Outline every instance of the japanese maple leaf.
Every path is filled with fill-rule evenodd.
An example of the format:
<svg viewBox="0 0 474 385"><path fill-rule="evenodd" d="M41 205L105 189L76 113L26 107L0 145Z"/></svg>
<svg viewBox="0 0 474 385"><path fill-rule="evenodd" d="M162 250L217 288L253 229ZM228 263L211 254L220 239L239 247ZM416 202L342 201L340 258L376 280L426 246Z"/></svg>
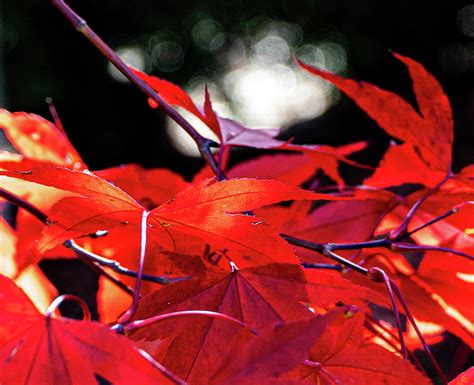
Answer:
<svg viewBox="0 0 474 385"><path fill-rule="evenodd" d="M254 159L240 163L230 169L226 174L228 178L245 177L265 179L270 179L296 185L301 185L315 175L318 170L321 170L332 179L337 182L340 188L344 188L344 182L338 171L339 162L345 162L357 166L358 164L345 158L345 156L357 151L361 150L366 147L366 142L360 142L349 145L342 146L335 148L328 146L321 146L285 145L280 149L298 152L298 154L286 154L264 155ZM212 171L207 165L195 176L194 181L202 180L202 179L213 176Z"/></svg>
<svg viewBox="0 0 474 385"><path fill-rule="evenodd" d="M4 109L0 109L0 129L3 129L8 139L17 150L28 159L64 166L76 169L84 169L85 165L81 158L69 141L65 134L61 131L53 124L40 116L23 112L19 112L11 113Z"/></svg>
<svg viewBox="0 0 474 385"><path fill-rule="evenodd" d="M345 157L352 154L355 152L361 151L367 147L367 143L362 141L336 147L332 147L327 145L295 145L290 143L286 143L280 147L282 150L297 151L302 153L311 160L317 170L321 170L334 181L336 182L339 189L344 189L345 183L338 170L339 162L345 163L356 167L367 168L368 167L348 159Z"/></svg>
<svg viewBox="0 0 474 385"><path fill-rule="evenodd" d="M164 248L173 251L179 248L174 234L186 234L204 239L210 245L217 248L226 248L240 255L234 261L242 267L252 262L266 263L274 261L297 261L290 246L277 235L277 231L255 217L239 213L281 201L296 199L318 199L341 200L341 198L311 192L278 182L248 179L237 179L214 183L206 181L192 185L177 195L174 199L151 211L149 224L153 228L149 235ZM38 251L42 252L69 239L93 233L98 230L124 225L139 223L144 208L123 191L96 176L57 167L40 166L22 171L5 171L1 174L39 183L80 194L82 197L66 197L54 205L49 217L50 225L43 232L43 236L38 243Z"/></svg>
<svg viewBox="0 0 474 385"><path fill-rule="evenodd" d="M316 342L309 354L307 361L291 372L291 376L300 379L310 380L314 383L327 385L340 384L367 385L377 385L381 384L392 385L427 385L431 384L430 380L421 373L410 363L377 345L364 341L364 315L359 312L350 318L340 317L334 320Z"/></svg>
<svg viewBox="0 0 474 385"><path fill-rule="evenodd" d="M97 384L100 380L115 384L128 384L132 381L144 384L171 384L175 383L155 368L139 352L129 340L110 331L107 326L92 322L45 316L38 312L21 290L8 278L0 276L0 345L0 383L8 385L32 383L37 384Z"/></svg>
<svg viewBox="0 0 474 385"><path fill-rule="evenodd" d="M147 170L137 165L126 165L95 172L95 174L103 177L129 193L147 209L151 209L167 201L188 185L180 176L168 170L162 169L153 169ZM65 196L71 196L71 193L46 186L11 178L0 177L3 181L3 188L13 192L44 211L49 211L53 205ZM43 226L38 220L24 210L20 210L16 218L16 227L18 236L20 240L16 256L18 264L20 270L37 261L38 256L30 251L36 247L37 241L40 237ZM89 249L100 253L106 249L109 256L132 257L138 255L136 251L134 254L128 253L131 249L137 251L140 246L133 241L133 248L123 247L131 243L123 241L133 236L130 229L123 229L129 232L128 238L123 230L121 242L110 243L112 236L109 236L105 242L97 241L94 248ZM70 251L62 247L50 251L43 257L62 258L76 256ZM29 170L29 167L41 167L33 162L21 163L17 168ZM13 163L5 163L6 167L16 168ZM80 186L74 191L80 191Z"/></svg>
<svg viewBox="0 0 474 385"><path fill-rule="evenodd" d="M174 106L183 108L197 117L211 129L217 136L223 146L243 146L263 149L280 147L284 142L273 138L278 135L280 130L277 128L262 128L254 129L248 128L232 120L219 117L212 108L212 103L207 88L205 90L205 100L203 108L198 107L184 90L170 82L153 76L147 75L137 70L132 68L135 74L155 90L168 103Z"/></svg>
<svg viewBox="0 0 474 385"><path fill-rule="evenodd" d="M469 385L473 383L474 381L474 367L471 367L464 372L460 374L453 380L448 384L450 385Z"/></svg>
<svg viewBox="0 0 474 385"><path fill-rule="evenodd" d="M161 314L185 310L208 310L223 313L242 321L250 328L260 332L273 323L290 322L306 319L312 315L307 306L328 307L340 301L349 302L359 302L369 298L381 304L386 301L376 293L362 290L357 286L350 285L347 281L339 276L324 272L304 271L299 265L281 264L274 264L226 272L214 269L206 270L203 266L199 268L199 260L181 257L183 272L195 278L171 284L142 298L135 318L144 319ZM131 338L145 348L154 342L173 335L172 341L165 352L158 357L165 365L190 382L195 382L207 375L215 360L228 351L236 337L236 332L241 327L227 321L199 316L201 317L183 317L152 324L132 334Z"/></svg>
<svg viewBox="0 0 474 385"><path fill-rule="evenodd" d="M431 186L436 185L451 169L451 155L453 139L453 125L452 114L449 101L437 80L418 63L410 58L394 53L395 57L406 65L412 80L419 111L397 95L365 82L358 82L335 75L311 66L299 61L300 66L312 73L332 83L351 98L390 135L404 142L403 145L391 146L374 175L365 182L370 185L385 186L418 182Z"/></svg>
<svg viewBox="0 0 474 385"><path fill-rule="evenodd" d="M150 210L165 202L173 197L180 191L187 187L188 183L179 175L167 169L146 169L136 164L128 164L99 171L94 171L94 174L112 183L128 193L132 197L143 206Z"/></svg>
<svg viewBox="0 0 474 385"><path fill-rule="evenodd" d="M312 318L308 320L289 323L268 328L257 337L249 335L236 342L234 347L217 368L207 382L206 378L195 383L252 385L258 383L272 384L272 379L276 380L275 384L286 384L285 380L275 378L290 370L304 360L315 341L323 333L328 321L333 315L329 314Z"/></svg>

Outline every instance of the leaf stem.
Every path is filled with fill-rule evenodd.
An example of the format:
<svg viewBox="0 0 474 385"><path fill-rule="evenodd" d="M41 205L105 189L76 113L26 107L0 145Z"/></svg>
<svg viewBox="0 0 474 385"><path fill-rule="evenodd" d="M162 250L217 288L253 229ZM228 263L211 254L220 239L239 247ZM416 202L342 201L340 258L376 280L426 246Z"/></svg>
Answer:
<svg viewBox="0 0 474 385"><path fill-rule="evenodd" d="M396 325L398 332L401 350L402 356L404 360L408 360L408 354L405 342L404 340L402 327L400 317L396 300L394 293L392 289L392 281L385 272L385 271L377 267L373 267L369 269L369 276L373 281L378 282L383 282L386 287L391 300Z"/></svg>
<svg viewBox="0 0 474 385"><path fill-rule="evenodd" d="M160 363L153 358L150 354L143 350L136 347L135 346L136 351L145 359L156 369L169 379L179 385L189 385L186 381L182 380L169 370Z"/></svg>
<svg viewBox="0 0 474 385"><path fill-rule="evenodd" d="M81 298L77 296L69 294L65 294L57 297L52 302L48 307L45 312L45 317L50 318L62 303L67 300L72 301L76 303L81 307L83 315L83 321L91 321L91 315L88 307L85 301Z"/></svg>
<svg viewBox="0 0 474 385"><path fill-rule="evenodd" d="M243 322L235 318L225 314L212 311L202 310L188 310L182 311L162 314L145 319L133 321L123 325L123 329L128 332L131 331L148 326L151 324L173 318L177 317L186 316L203 316L221 319L235 323L243 327L248 328L248 326ZM118 328L118 324L111 328L113 329Z"/></svg>
<svg viewBox="0 0 474 385"><path fill-rule="evenodd" d="M140 255L138 272L136 281L135 286L134 295L130 306L125 313L121 316L119 320L119 324L125 325L130 322L138 307L138 303L140 296L140 290L142 282L144 266L146 254L147 239L148 217L151 212L144 210L142 214L141 226L140 249Z"/></svg>
<svg viewBox="0 0 474 385"><path fill-rule="evenodd" d="M418 327L414 318L410 311L408 306L403 296L399 287L394 281L390 279L391 285L403 308L407 317L412 325L423 347L429 358L429 359L436 371L444 385L449 384L444 374L438 364L432 353L421 332Z"/></svg>
<svg viewBox="0 0 474 385"><path fill-rule="evenodd" d="M114 260L108 259L91 252L85 249L80 246L73 240L69 240L64 243L64 245L72 250L77 254L84 257L89 260L98 263L103 266L110 268L116 272L120 274L132 277L137 278L138 272L131 270L120 265L120 263ZM174 282L184 280L189 278L187 277L173 278L169 278L165 276L156 276L147 274L143 274L142 279L148 281L164 285Z"/></svg>

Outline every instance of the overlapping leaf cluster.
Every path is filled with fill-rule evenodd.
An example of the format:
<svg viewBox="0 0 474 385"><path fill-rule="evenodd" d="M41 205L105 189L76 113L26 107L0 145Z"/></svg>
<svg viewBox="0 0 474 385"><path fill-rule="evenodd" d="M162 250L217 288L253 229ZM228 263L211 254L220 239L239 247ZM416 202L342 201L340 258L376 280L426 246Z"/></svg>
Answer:
<svg viewBox="0 0 474 385"><path fill-rule="evenodd" d="M197 106L182 89L166 81L135 72L169 104L186 109L207 124L219 138L221 150L228 158L234 145L279 150L278 154L262 156L227 170L225 161L218 165L228 179L216 181L206 166L190 183L168 169L147 170L133 164L91 172L59 127L34 114L0 111L0 125L17 153L1 152L1 195L20 207L14 227L0 221L2 234L0 296L0 384L190 383L195 384L430 384L414 356L411 363L400 356L401 346L394 323L379 320L384 308L392 308L385 286L378 281L374 267L382 269L399 288L418 325L431 324L427 341L439 341L449 331L472 348L473 288L474 263L468 259L474 252L473 226L474 172L472 166L453 174L451 167L453 124L449 102L437 81L419 63L400 55L394 55L408 67L414 86L417 109L392 93L372 85L343 78L301 63L301 67L337 85L398 142L390 147L375 172L359 186L346 187L338 171L339 161L357 165L345 157L365 146L364 142L342 147L292 145L275 139L278 129L253 130L216 115L206 89L204 107ZM87 253L114 261L132 272L174 281L162 287L152 281L136 286L141 295L125 290L123 284L134 285L136 279L103 269L98 297L101 322L71 320L55 316L51 307L43 313L55 293L36 266L44 258L75 258L77 253L87 260ZM336 183L332 194L300 188L316 178L320 169ZM409 350L422 346L409 327L402 333ZM408 183L420 185L419 189L407 195L397 194L392 187ZM294 238L312 243L313 250L292 245L287 240ZM344 260L361 267L367 274L354 271ZM337 251L338 263L327 264ZM130 306L133 293L139 307ZM75 240L73 252L62 245L69 245ZM411 314L401 307L402 318ZM14 280L24 288L26 294L15 285ZM97 268L97 259L88 261Z"/></svg>

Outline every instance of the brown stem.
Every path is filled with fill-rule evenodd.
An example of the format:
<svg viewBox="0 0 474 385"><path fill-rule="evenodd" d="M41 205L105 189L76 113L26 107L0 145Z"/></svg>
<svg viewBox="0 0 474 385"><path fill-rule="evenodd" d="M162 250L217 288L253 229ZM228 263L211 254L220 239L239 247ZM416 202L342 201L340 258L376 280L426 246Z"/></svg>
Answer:
<svg viewBox="0 0 474 385"><path fill-rule="evenodd" d="M52 0L53 5L69 20L75 29L83 34L121 73L150 98L156 101L158 105L163 111L189 134L198 146L201 156L209 165L217 176L219 171L217 165L211 152L210 147L214 142L201 136L197 130L177 111L169 104L151 87L137 76L129 67L87 24L87 22L83 19L62 0Z"/></svg>

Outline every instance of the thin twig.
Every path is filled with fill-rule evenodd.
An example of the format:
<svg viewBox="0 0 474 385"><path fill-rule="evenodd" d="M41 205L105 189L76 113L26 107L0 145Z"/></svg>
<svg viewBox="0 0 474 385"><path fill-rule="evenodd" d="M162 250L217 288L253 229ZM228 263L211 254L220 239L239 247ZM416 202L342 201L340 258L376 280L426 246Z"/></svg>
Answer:
<svg viewBox="0 0 474 385"><path fill-rule="evenodd" d="M21 198L14 194L4 189L0 188L0 196L7 200L14 205L25 210L35 217L44 224L48 224L48 219L47 221L48 216L39 209L30 203Z"/></svg>
<svg viewBox="0 0 474 385"><path fill-rule="evenodd" d="M52 0L53 5L69 20L75 29L83 34L122 74L150 98L156 101L161 109L190 135L197 145L202 157L209 165L215 174L218 175L218 168L210 149L215 143L211 140L205 138L177 111L169 104L151 87L137 76L130 68L102 39L88 26L87 22L83 19L62 0Z"/></svg>
<svg viewBox="0 0 474 385"><path fill-rule="evenodd" d="M81 254L76 254L80 259L99 275L103 276L110 281L121 290L130 295L133 296L134 292L132 288L124 283L119 279L110 274L106 269L96 262L94 262Z"/></svg>
<svg viewBox="0 0 474 385"><path fill-rule="evenodd" d="M48 107L54 123L57 129L64 135L66 135L64 128L58 114L52 98L50 97L46 97L45 100L48 105Z"/></svg>
<svg viewBox="0 0 474 385"><path fill-rule="evenodd" d="M314 251L318 252L326 256L343 265L361 273L368 276L368 269L363 267L332 252L331 248L326 246L325 244L320 244L290 236L286 234L280 234L281 237L291 244L305 248Z"/></svg>
<svg viewBox="0 0 474 385"><path fill-rule="evenodd" d="M101 265L110 268L120 274L132 277L137 278L138 272L131 270L120 265L120 263L115 260L108 259L91 252L79 246L76 242L72 240L68 240L63 244L67 247L73 250L75 253ZM188 277L171 278L164 276L156 276L147 274L143 274L142 279L148 281L164 285L174 282L184 280L190 278Z"/></svg>
<svg viewBox="0 0 474 385"><path fill-rule="evenodd" d="M343 269L342 265L336 264L317 263L313 263L304 261L300 264L305 268L314 269L322 269L340 271L340 273Z"/></svg>
<svg viewBox="0 0 474 385"><path fill-rule="evenodd" d="M305 359L307 360L303 360L302 364L311 367L315 368L320 374L324 374L326 378L330 380L332 382L337 385L341 385L341 382L329 372L320 364L322 363L312 361Z"/></svg>
<svg viewBox="0 0 474 385"><path fill-rule="evenodd" d="M404 239L409 237L413 234L423 229L444 219L454 214L458 213L461 208L465 205L472 204L474 204L474 201L466 201L459 204L458 204L446 212L421 225L410 231L406 232L404 236L400 237L398 240Z"/></svg>

